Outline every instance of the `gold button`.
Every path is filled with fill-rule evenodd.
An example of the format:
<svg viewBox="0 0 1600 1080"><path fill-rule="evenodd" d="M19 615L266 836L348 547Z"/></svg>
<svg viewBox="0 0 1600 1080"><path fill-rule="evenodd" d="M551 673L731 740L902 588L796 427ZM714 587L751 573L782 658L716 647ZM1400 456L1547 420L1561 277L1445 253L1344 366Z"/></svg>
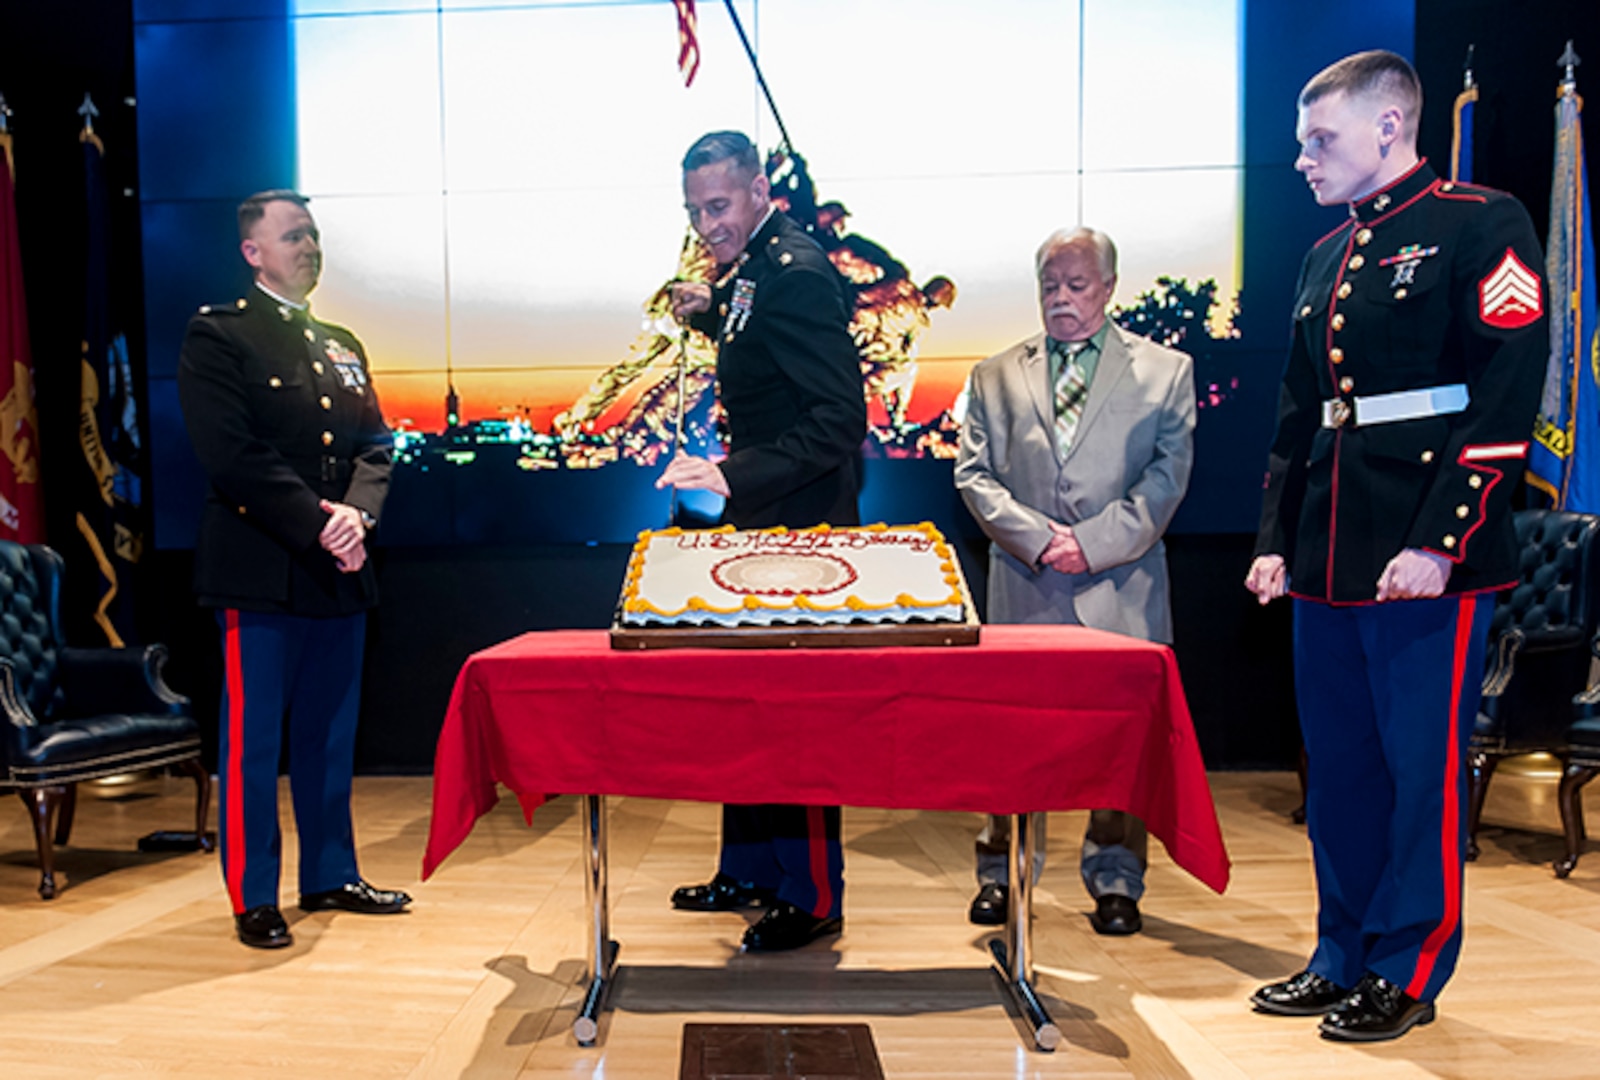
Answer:
<svg viewBox="0 0 1600 1080"><path fill-rule="evenodd" d="M1443 539L1443 546L1448 549L1452 549L1456 546L1457 540L1453 535L1446 535Z"/></svg>
<svg viewBox="0 0 1600 1080"><path fill-rule="evenodd" d="M1341 392L1348 393L1354 388L1354 382L1353 378L1346 376L1339 381L1339 388Z"/></svg>
<svg viewBox="0 0 1600 1080"><path fill-rule="evenodd" d="M324 445L331 445L334 440L334 434L330 431L324 431L321 438Z"/></svg>
<svg viewBox="0 0 1600 1080"><path fill-rule="evenodd" d="M241 516L246 515L246 507L242 505L237 508L238 512Z"/></svg>
<svg viewBox="0 0 1600 1080"><path fill-rule="evenodd" d="M309 341L315 341L315 334L310 328L306 328L303 332L305 339Z"/></svg>
<svg viewBox="0 0 1600 1080"><path fill-rule="evenodd" d="M1446 192L1452 191L1455 185L1453 181L1446 181L1440 189Z"/></svg>
<svg viewBox="0 0 1600 1080"><path fill-rule="evenodd" d="M1393 297L1397 300L1404 300L1408 295L1408 290L1403 287L1396 290Z"/></svg>
<svg viewBox="0 0 1600 1080"><path fill-rule="evenodd" d="M780 238L777 236L773 236L769 242L772 245L776 245L780 242Z"/></svg>
<svg viewBox="0 0 1600 1080"><path fill-rule="evenodd" d="M785 266L789 265L793 258L792 254L786 251L779 254L779 260L780 264Z"/></svg>
<svg viewBox="0 0 1600 1080"><path fill-rule="evenodd" d="M1344 314L1340 313L1333 316L1332 323L1332 330L1338 331L1343 329L1346 320Z"/></svg>
<svg viewBox="0 0 1600 1080"><path fill-rule="evenodd" d="M1343 350L1337 346L1329 350L1328 357L1331 362L1337 365L1343 362L1344 356Z"/></svg>
<svg viewBox="0 0 1600 1080"><path fill-rule="evenodd" d="M734 340L734 334L730 332L725 337L725 342L730 343Z"/></svg>
<svg viewBox="0 0 1600 1080"><path fill-rule="evenodd" d="M248 305L246 299L241 298L236 301L236 307L241 310L246 309Z"/></svg>
<svg viewBox="0 0 1600 1080"><path fill-rule="evenodd" d="M282 387L282 381L280 377L276 376L271 376L268 381L268 385L272 388L276 389Z"/></svg>
<svg viewBox="0 0 1600 1080"><path fill-rule="evenodd" d="M726 316L728 312L728 306L726 303L722 303L719 307L719 315Z"/></svg>
<svg viewBox="0 0 1600 1080"><path fill-rule="evenodd" d="M330 410L332 402L331 397L324 395L319 400L321 407L325 410Z"/></svg>
<svg viewBox="0 0 1600 1080"><path fill-rule="evenodd" d="M314 372L318 375L322 375L325 370L323 363L320 361L313 361L312 365Z"/></svg>
<svg viewBox="0 0 1600 1080"><path fill-rule="evenodd" d="M202 305L199 309L199 313L202 315L208 315L211 313L212 309L211 305L207 304L208 305Z"/></svg>
<svg viewBox="0 0 1600 1080"><path fill-rule="evenodd" d="M1464 519L1469 516L1470 511L1468 506L1463 504L1457 507L1455 513L1458 518Z"/></svg>
<svg viewBox="0 0 1600 1080"><path fill-rule="evenodd" d="M1431 463L1434 459L1435 455L1432 450L1424 450L1420 456L1421 460L1424 464Z"/></svg>
<svg viewBox="0 0 1600 1080"><path fill-rule="evenodd" d="M1358 246L1364 246L1371 242L1372 236L1371 230L1367 228L1363 228L1355 234L1355 241Z"/></svg>
<svg viewBox="0 0 1600 1080"><path fill-rule="evenodd" d="M1352 271L1359 271L1364 265L1365 260L1363 254L1357 253L1348 261L1348 269Z"/></svg>
<svg viewBox="0 0 1600 1080"><path fill-rule="evenodd" d="M1480 488L1483 482L1482 477L1476 474L1469 477L1468 482L1469 486L1475 489Z"/></svg>
<svg viewBox="0 0 1600 1080"><path fill-rule="evenodd" d="M1353 290L1352 285L1348 282L1344 282L1337 292L1338 299L1344 299L1348 298Z"/></svg>
<svg viewBox="0 0 1600 1080"><path fill-rule="evenodd" d="M1306 317L1310 315L1313 309L1311 305L1308 304L1303 306L1300 312L1301 317Z"/></svg>

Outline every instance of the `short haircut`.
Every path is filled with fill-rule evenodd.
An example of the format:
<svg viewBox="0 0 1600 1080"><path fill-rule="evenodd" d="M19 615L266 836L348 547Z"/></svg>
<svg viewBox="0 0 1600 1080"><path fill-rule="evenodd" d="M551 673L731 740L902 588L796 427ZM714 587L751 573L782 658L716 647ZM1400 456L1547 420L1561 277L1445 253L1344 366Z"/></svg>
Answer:
<svg viewBox="0 0 1600 1080"><path fill-rule="evenodd" d="M1421 82L1414 68L1404 57L1386 50L1372 50L1351 55L1323 69L1306 84L1299 95L1298 104L1303 108L1328 95L1343 92L1347 97L1378 96L1400 107L1403 119L1401 135L1408 141L1415 143L1423 100Z"/></svg>
<svg viewBox="0 0 1600 1080"><path fill-rule="evenodd" d="M728 160L734 161L736 169L752 180L761 170L760 159L755 146L743 133L734 131L720 131L706 134L696 141L686 153L682 163L683 172L687 173Z"/></svg>
<svg viewBox="0 0 1600 1080"><path fill-rule="evenodd" d="M1109 236L1098 230L1082 226L1074 228L1057 230L1047 237L1036 253L1036 277L1042 272L1044 265L1056 250L1074 243L1087 241L1093 245L1097 255L1103 281L1109 281L1117 275L1117 249Z"/></svg>
<svg viewBox="0 0 1600 1080"><path fill-rule="evenodd" d="M237 208L237 216L240 240L248 239L254 225L264 217L266 204L277 201L287 201L304 208L309 202L308 198L290 189L272 189L255 193L246 198Z"/></svg>

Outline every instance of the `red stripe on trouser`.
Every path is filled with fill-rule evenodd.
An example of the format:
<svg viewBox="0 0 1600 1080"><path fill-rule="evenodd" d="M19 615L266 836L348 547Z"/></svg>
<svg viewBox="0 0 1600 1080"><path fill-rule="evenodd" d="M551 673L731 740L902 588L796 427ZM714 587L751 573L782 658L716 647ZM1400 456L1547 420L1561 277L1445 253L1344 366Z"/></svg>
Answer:
<svg viewBox="0 0 1600 1080"><path fill-rule="evenodd" d="M1444 911L1440 922L1425 940L1421 948L1415 973L1405 992L1419 999L1437 962L1439 952L1460 926L1462 882L1459 793L1461 754L1457 730L1467 655L1472 643L1477 596L1468 595L1462 598L1458 609L1452 666L1452 681L1448 722L1446 726L1446 762L1442 810L1441 863L1444 892Z"/></svg>
<svg viewBox="0 0 1600 1080"><path fill-rule="evenodd" d="M807 807L807 828L811 876L817 891L817 900L811 915L819 919L829 917L832 904L832 894L828 863L828 849L824 811L822 807Z"/></svg>
<svg viewBox="0 0 1600 1080"><path fill-rule="evenodd" d="M243 813L243 778L242 774L244 697L241 649L239 635L239 611L228 608L225 612L225 672L228 700L228 757L224 767L227 819L224 852L226 886L236 914L244 913L242 885L245 867L245 847Z"/></svg>

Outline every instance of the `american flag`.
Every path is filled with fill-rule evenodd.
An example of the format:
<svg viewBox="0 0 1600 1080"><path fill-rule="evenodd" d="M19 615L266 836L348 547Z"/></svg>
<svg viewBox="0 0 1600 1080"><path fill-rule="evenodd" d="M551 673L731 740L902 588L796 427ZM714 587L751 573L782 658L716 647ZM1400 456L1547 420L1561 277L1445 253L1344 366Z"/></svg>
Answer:
<svg viewBox="0 0 1600 1080"><path fill-rule="evenodd" d="M695 0L673 0L678 22L679 48L678 64L687 88L692 85L699 66L700 56L697 34L697 19L695 9Z"/></svg>

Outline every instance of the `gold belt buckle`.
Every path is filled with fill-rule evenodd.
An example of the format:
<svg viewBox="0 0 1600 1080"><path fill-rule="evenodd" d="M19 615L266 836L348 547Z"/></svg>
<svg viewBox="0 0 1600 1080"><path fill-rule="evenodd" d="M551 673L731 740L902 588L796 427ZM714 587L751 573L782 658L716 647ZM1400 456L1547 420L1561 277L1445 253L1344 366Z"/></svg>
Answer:
<svg viewBox="0 0 1600 1080"><path fill-rule="evenodd" d="M1335 399L1330 406L1330 418L1335 429L1341 427L1349 422L1353 414L1352 406L1344 399Z"/></svg>

